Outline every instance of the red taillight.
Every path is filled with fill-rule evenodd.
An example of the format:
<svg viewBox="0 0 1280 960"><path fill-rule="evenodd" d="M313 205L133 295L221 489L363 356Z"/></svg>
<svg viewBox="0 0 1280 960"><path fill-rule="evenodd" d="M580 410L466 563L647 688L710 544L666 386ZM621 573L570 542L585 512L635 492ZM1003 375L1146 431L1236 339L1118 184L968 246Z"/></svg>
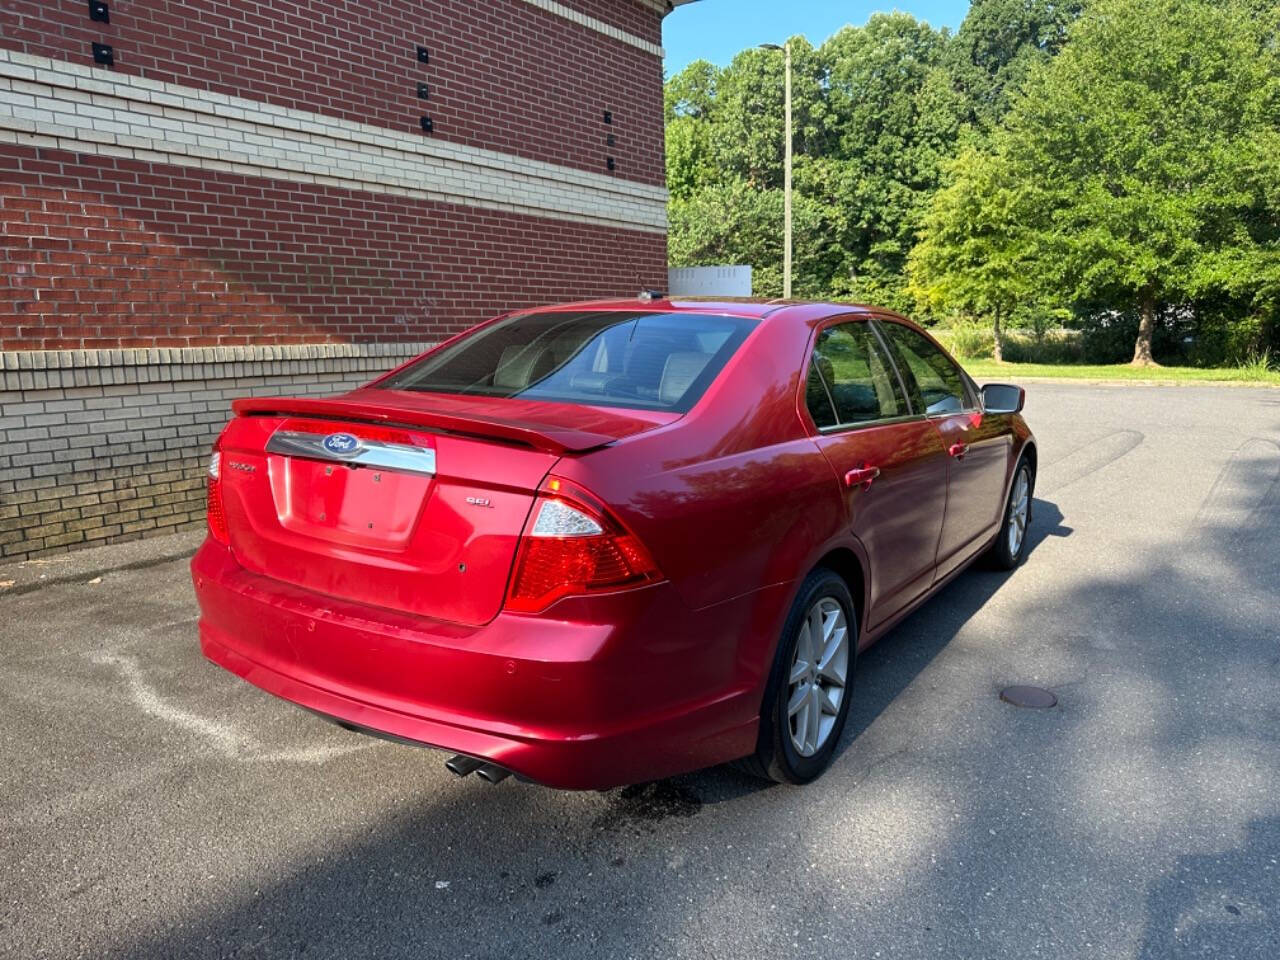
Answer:
<svg viewBox="0 0 1280 960"><path fill-rule="evenodd" d="M229 533L224 510L221 485L221 454L216 444L209 461L207 480L207 519L210 535L220 543L229 544Z"/></svg>
<svg viewBox="0 0 1280 960"><path fill-rule="evenodd" d="M662 577L650 555L637 538L622 527L594 497L569 482L553 478L543 484L521 539L506 609L519 612L541 612L563 597L616 590L658 581Z"/></svg>

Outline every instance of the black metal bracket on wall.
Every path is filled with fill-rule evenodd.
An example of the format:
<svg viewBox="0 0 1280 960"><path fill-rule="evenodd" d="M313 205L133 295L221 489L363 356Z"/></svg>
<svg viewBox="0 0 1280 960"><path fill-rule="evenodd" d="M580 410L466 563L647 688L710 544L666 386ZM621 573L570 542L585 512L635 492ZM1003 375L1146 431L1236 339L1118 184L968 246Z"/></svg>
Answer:
<svg viewBox="0 0 1280 960"><path fill-rule="evenodd" d="M109 23L110 21L108 4L102 0L88 0L88 8L90 17L92 21L103 23Z"/></svg>
<svg viewBox="0 0 1280 960"><path fill-rule="evenodd" d="M113 66L114 60L114 56L113 49L110 45L94 42L92 46L93 57L95 64L109 66Z"/></svg>
<svg viewBox="0 0 1280 960"><path fill-rule="evenodd" d="M423 101L429 99L430 93L429 83L424 82L416 82L416 96ZM416 48L416 57L418 62L424 64L430 64L430 54L427 47L418 44ZM420 125L423 133L432 133L434 129L433 119L429 116L423 115L420 119Z"/></svg>
<svg viewBox="0 0 1280 960"><path fill-rule="evenodd" d="M606 125L613 126L613 115L611 110L605 109L603 113L603 121ZM616 144L616 138L613 132L609 131L606 136L606 147L613 148ZM616 162L614 156L606 156L606 166L609 171L614 171L616 168Z"/></svg>

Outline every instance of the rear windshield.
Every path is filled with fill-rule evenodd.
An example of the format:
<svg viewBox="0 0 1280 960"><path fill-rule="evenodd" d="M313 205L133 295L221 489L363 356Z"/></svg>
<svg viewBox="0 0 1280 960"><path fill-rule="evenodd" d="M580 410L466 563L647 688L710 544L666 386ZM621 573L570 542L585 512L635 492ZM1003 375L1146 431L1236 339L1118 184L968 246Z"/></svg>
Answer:
<svg viewBox="0 0 1280 960"><path fill-rule="evenodd" d="M749 333L755 322L741 318L683 313L613 312L536 313L516 315L489 325L403 369L377 386L389 389L527 399L684 412L693 406Z"/></svg>

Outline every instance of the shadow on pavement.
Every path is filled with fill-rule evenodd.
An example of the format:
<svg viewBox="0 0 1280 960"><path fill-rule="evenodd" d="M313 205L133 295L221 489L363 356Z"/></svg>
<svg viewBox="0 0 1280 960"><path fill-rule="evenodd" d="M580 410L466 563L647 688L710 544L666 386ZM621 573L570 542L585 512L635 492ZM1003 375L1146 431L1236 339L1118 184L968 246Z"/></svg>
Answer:
<svg viewBox="0 0 1280 960"><path fill-rule="evenodd" d="M374 824L367 836L353 846L328 851L284 881L246 897L233 909L212 911L193 925L149 933L127 948L104 956L375 956L397 951L425 956L476 957L554 956L595 943L600 955L613 955L624 944L647 944L646 953L661 955L661 911L671 868L687 853L672 850L671 837L686 836L679 846L698 850L697 818L707 805L725 805L767 792L785 809L820 793L772 786L725 767L599 794L561 794L528 785L492 789L471 778L446 782L446 789L409 801L388 821ZM998 591L1009 575L974 566L862 656L859 664L857 696L841 748L842 754L946 646L964 623ZM1031 552L1047 537L1070 535L1055 504L1037 499L1029 532ZM525 845L515 850L494 839L483 826L495 822L528 824ZM612 919L607 929L578 924L579 913L607 909ZM465 929L457 927L455 897L467 896ZM508 942L512 923L521 926L521 947Z"/></svg>
<svg viewBox="0 0 1280 960"><path fill-rule="evenodd" d="M1149 921L1138 960L1180 960L1184 958L1233 958L1237 960L1273 960L1280 955L1280 867L1277 863L1275 838L1280 835L1280 818L1269 818L1249 824L1242 846L1219 853L1180 855L1173 869L1154 885L1147 897Z"/></svg>

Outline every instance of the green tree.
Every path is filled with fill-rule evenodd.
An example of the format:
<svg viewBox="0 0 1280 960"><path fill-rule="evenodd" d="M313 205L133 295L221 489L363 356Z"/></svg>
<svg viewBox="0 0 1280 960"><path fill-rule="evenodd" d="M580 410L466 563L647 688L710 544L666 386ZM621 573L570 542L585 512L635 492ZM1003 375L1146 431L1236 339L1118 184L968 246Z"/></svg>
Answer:
<svg viewBox="0 0 1280 960"><path fill-rule="evenodd" d="M912 252L909 265L910 291L925 313L959 313L989 317L993 326L995 360L1003 360L1003 324L1036 293L1033 273L1037 240L1024 224L1020 191L1004 158L972 147L963 150L951 166L951 183L935 195L924 221L921 241Z"/></svg>
<svg viewBox="0 0 1280 960"><path fill-rule="evenodd" d="M947 66L964 98L963 119L983 130L994 129L1008 111L1014 96L1033 68L1057 54L1067 42L1069 27L1079 16L1084 6L1083 0L973 0L970 9L947 50Z"/></svg>
<svg viewBox="0 0 1280 960"><path fill-rule="evenodd" d="M716 81L720 70L704 58L692 62L678 74L664 82L664 120L669 123L677 117L691 117L697 119L708 119L715 101Z"/></svg>
<svg viewBox="0 0 1280 960"><path fill-rule="evenodd" d="M751 47L739 53L716 78L714 107L711 112L713 151L716 165L722 175L738 177L760 188L782 188L784 179L785 69L782 52ZM793 146L797 155L821 155L827 151L826 65L804 37L792 37L791 43L793 78Z"/></svg>
<svg viewBox="0 0 1280 960"><path fill-rule="evenodd" d="M718 176L712 141L716 83L720 70L706 60L696 60L664 84L664 103L667 187L673 200L685 199L700 186L715 182Z"/></svg>
<svg viewBox="0 0 1280 960"><path fill-rule="evenodd" d="M783 191L775 188L760 189L737 177L719 183L701 187L682 200L673 200L670 206L669 260L673 265L688 266L731 264L747 264L753 267L753 295L774 298L783 294L781 240L783 225ZM822 298L825 279L820 208L806 197L797 196L793 212L796 238L794 292L799 297Z"/></svg>
<svg viewBox="0 0 1280 960"><path fill-rule="evenodd" d="M1157 320L1164 310L1221 294L1230 282L1240 295L1260 296L1276 254L1277 222L1272 187L1276 179L1277 77L1273 39L1267 41L1247 0L1093 0L1059 56L1032 69L1003 126L992 135L989 160L1005 185L990 193L993 209L940 194L933 212L937 216L916 261L918 287L924 291L971 291L985 287L977 260L949 268L933 246L956 248L958 240L982 234L982 224L1005 224L1028 259L1026 274L1040 290L1055 290L1074 304L1140 316L1133 363L1150 364ZM967 270L973 275L961 284L947 274Z"/></svg>
<svg viewBox="0 0 1280 960"><path fill-rule="evenodd" d="M952 154L955 133L954 102L938 76L948 36L907 14L874 14L863 28L846 27L830 38L819 51L828 68L830 149L826 165L808 167L801 187L821 203L840 209L827 223L838 230L830 239L835 267L829 288L832 294L874 300L898 307L904 306L903 270L927 199L937 187L942 163Z"/></svg>

